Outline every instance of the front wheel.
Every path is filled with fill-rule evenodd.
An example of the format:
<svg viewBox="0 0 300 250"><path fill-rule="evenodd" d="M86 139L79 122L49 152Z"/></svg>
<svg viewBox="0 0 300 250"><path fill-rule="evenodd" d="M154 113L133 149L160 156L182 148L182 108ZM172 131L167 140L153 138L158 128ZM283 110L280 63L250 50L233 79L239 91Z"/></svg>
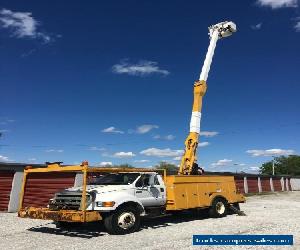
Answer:
<svg viewBox="0 0 300 250"><path fill-rule="evenodd" d="M209 210L209 214L211 217L218 218L225 217L227 215L228 211L228 204L226 200L227 199L221 198L216 198L212 203L212 205Z"/></svg>
<svg viewBox="0 0 300 250"><path fill-rule="evenodd" d="M104 225L106 229L109 234L126 234L131 233L137 231L140 227L140 215L137 209L133 207L125 207L118 209L114 212L104 218Z"/></svg>

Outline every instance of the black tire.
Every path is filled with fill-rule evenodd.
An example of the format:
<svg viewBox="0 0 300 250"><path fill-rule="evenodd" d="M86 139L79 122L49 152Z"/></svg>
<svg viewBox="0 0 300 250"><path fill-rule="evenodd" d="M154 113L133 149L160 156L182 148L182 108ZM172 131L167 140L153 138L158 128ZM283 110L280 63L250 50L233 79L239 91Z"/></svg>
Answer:
<svg viewBox="0 0 300 250"><path fill-rule="evenodd" d="M209 216L214 218L218 218L225 217L227 215L228 211L228 203L225 198L218 197L214 199L210 208L209 209Z"/></svg>
<svg viewBox="0 0 300 250"><path fill-rule="evenodd" d="M104 217L104 225L106 229L109 234L118 234L116 235L128 234L136 231L139 230L140 226L140 215L139 210L131 206L126 206L128 207L123 207L108 215Z"/></svg>

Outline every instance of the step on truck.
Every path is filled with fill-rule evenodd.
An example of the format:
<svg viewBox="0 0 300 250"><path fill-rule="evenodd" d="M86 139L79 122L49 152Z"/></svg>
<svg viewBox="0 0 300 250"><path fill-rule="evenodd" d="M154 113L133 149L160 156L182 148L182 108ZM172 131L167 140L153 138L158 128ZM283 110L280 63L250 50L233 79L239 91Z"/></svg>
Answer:
<svg viewBox="0 0 300 250"><path fill-rule="evenodd" d="M183 175L166 175L166 170L144 169L138 169L96 168L88 167L87 163L83 161L83 164L74 166L62 166L58 163L49 164L46 168L28 168L24 170L23 186L20 199L18 217L25 218L50 220L55 221L58 227L72 227L74 222L86 223L84 222L102 221L109 234L126 234L139 230L140 226L140 218L146 216L154 218L179 211L198 209L208 209L210 216L218 218L226 216L229 211L231 205L238 209L238 204L245 201L244 196L237 191L233 176ZM45 207L39 207L23 206L24 195L26 194L26 183L29 176L41 172L74 172L79 173L82 178L82 185L65 189L54 194Z"/></svg>

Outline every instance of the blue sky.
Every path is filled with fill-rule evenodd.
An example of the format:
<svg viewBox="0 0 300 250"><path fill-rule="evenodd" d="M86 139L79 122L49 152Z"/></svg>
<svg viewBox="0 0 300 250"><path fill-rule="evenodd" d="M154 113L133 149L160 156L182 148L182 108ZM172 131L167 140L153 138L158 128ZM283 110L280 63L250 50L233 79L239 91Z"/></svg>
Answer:
<svg viewBox="0 0 300 250"><path fill-rule="evenodd" d="M72 164L87 160L93 165L108 163L129 163L135 166L148 167L162 161L177 163L184 147L184 141L188 133L192 101L193 82L198 79L209 41L206 27L224 20L232 20L237 24L238 32L231 37L218 42L208 81L208 90L204 99L201 127L201 146L198 151L199 161L207 170L224 171L255 171L259 165L275 156L300 152L299 114L300 100L299 96L300 86L299 66L300 62L300 3L296 0L192 1L103 1L99 2L73 1L67 4L60 1L0 1L0 84L1 88L0 111L0 161L7 161L41 163L48 161L61 161Z"/></svg>

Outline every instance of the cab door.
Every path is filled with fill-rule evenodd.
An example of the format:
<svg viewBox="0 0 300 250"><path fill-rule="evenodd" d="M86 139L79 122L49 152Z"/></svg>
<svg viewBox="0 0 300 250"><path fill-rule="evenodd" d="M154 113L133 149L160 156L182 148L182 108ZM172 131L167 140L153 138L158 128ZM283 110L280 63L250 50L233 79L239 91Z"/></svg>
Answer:
<svg viewBox="0 0 300 250"><path fill-rule="evenodd" d="M154 181L150 180L150 184L151 182L152 184L150 187L150 191L155 198L158 205L158 206L162 206L166 204L166 189L163 181L161 176L157 174L156 174L152 176L153 180Z"/></svg>
<svg viewBox="0 0 300 250"><path fill-rule="evenodd" d="M158 180L156 174L142 174L135 184L136 187L135 194L137 198L145 207L150 206L160 206L164 204L165 195L161 195L166 191L161 189L161 184ZM155 179L157 179L157 181L155 184Z"/></svg>

